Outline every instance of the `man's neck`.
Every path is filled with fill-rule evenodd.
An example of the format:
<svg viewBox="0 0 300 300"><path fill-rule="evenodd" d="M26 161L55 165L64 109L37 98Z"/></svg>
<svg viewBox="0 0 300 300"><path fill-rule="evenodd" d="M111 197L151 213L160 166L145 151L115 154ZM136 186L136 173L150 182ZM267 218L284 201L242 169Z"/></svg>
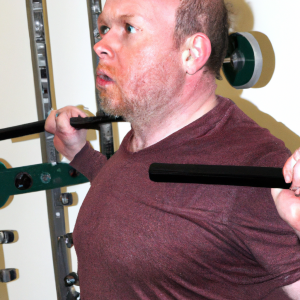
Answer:
<svg viewBox="0 0 300 300"><path fill-rule="evenodd" d="M131 122L133 133L132 139L128 150L132 152L136 152L155 144L170 135L198 119L214 108L218 103L215 91L216 86L214 82L206 85L204 82L201 87L199 84L194 84L195 89L188 88L187 91L183 91L184 98L183 95L175 101L178 105L171 108L162 115L160 114L153 116L148 124Z"/></svg>

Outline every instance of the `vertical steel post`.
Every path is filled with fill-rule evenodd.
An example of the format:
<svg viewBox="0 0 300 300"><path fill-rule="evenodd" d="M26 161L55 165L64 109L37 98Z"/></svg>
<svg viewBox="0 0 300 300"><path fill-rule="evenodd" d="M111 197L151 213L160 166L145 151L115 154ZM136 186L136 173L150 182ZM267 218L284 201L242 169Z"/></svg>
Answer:
<svg viewBox="0 0 300 300"><path fill-rule="evenodd" d="M97 0L87 0L89 20L90 22L90 30L91 40L92 46L101 40L98 30L97 24L97 20L101 12L101 1ZM113 129L111 123L106 123L108 124L103 124L99 125L100 137L100 150L102 154L106 155L107 158L110 158L114 153ZM97 111L97 115L102 116L106 114L101 110L100 105L100 100L99 95L96 91ZM98 65L99 59L93 51L94 71Z"/></svg>
<svg viewBox="0 0 300 300"><path fill-rule="evenodd" d="M43 8L43 0L26 0L28 23L30 39L34 78L38 115L39 120L46 119L52 107L50 88L50 83L47 53L47 45L45 25L46 14ZM76 294L74 288L66 287L64 281L64 277L69 274L70 270L66 246L62 239L58 240L58 237L66 234L65 229L64 207L60 201L61 189L55 189L46 192L49 224L50 231L55 278L58 300L73 299L78 299L72 296ZM59 158L53 143L53 135L46 132L41 134L41 145L43 162L53 163L54 164L58 162Z"/></svg>

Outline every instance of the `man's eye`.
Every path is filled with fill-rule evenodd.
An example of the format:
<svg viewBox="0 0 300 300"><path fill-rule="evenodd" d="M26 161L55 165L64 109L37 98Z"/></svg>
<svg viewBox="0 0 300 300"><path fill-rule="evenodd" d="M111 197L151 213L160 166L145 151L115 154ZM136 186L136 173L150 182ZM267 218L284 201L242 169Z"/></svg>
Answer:
<svg viewBox="0 0 300 300"><path fill-rule="evenodd" d="M132 26L130 24L126 24L126 26L125 27L127 32L130 33L136 33L136 29Z"/></svg>
<svg viewBox="0 0 300 300"><path fill-rule="evenodd" d="M105 35L110 29L110 28L104 25L99 27L101 28L99 29L100 33L101 34Z"/></svg>

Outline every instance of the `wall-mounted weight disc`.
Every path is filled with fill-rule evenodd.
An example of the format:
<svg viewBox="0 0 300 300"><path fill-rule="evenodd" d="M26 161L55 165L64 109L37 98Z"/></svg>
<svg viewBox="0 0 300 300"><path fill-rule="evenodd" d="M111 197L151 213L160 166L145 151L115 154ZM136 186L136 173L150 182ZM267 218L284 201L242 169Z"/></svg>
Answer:
<svg viewBox="0 0 300 300"><path fill-rule="evenodd" d="M1 199L0 201L0 207L2 207L8 200L10 195L3 195L2 197L3 205L1 205ZM5 170L7 169L5 165L1 162L0 163L0 171ZM1 198L1 195L0 197Z"/></svg>
<svg viewBox="0 0 300 300"><path fill-rule="evenodd" d="M5 283L11 282L12 281L16 279L17 278L17 274L16 269L11 268L9 269L4 269L0 270L0 282Z"/></svg>
<svg viewBox="0 0 300 300"><path fill-rule="evenodd" d="M5 165L1 162L0 163L0 170L5 170L6 169Z"/></svg>
<svg viewBox="0 0 300 300"><path fill-rule="evenodd" d="M13 242L15 238L14 233L13 231L9 231L5 230L7 231L0 231L0 244L8 244Z"/></svg>
<svg viewBox="0 0 300 300"><path fill-rule="evenodd" d="M260 47L257 41L252 34L245 32L239 32L229 35L229 43L227 55L224 61L222 69L225 76L228 81L234 88L239 89L245 89L253 87L256 84L260 77L262 70L263 61Z"/></svg>

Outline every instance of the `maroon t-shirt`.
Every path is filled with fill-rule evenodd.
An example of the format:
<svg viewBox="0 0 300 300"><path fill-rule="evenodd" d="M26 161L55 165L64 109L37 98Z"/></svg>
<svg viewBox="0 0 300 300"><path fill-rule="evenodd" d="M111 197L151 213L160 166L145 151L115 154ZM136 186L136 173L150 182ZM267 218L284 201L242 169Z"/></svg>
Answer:
<svg viewBox="0 0 300 300"><path fill-rule="evenodd" d="M289 154L283 143L246 116L231 100L219 97L219 104L204 116L152 146L134 153L127 151L133 132L128 133L115 155L107 161L105 157L87 144L72 162L73 166L85 175L91 182L91 187L80 209L73 235L78 262L82 300L149 299L215 299L221 300L288 299L279 288L292 283L300 279L300 247L298 239L292 229L278 216L269 188L242 187L192 184L156 183L149 180L148 170L151 162L282 167Z"/></svg>

